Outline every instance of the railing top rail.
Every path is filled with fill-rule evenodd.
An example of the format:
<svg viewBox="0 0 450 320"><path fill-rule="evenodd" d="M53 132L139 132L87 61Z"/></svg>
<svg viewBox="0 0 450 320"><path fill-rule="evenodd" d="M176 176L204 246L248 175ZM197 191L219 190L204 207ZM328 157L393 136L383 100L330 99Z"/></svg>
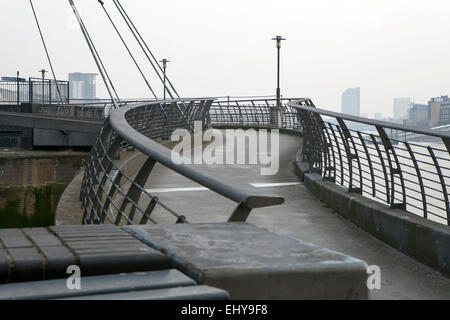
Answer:
<svg viewBox="0 0 450 320"><path fill-rule="evenodd" d="M257 97L253 98L251 97L247 97L249 98L235 99L230 99L229 102L247 102L254 101L252 102L265 101L277 101L277 98L272 97L264 98ZM299 100L299 98L282 98L279 100L284 101L288 101ZM228 102L228 100L226 98L220 97L221 99L214 102Z"/></svg>
<svg viewBox="0 0 450 320"><path fill-rule="evenodd" d="M171 150L161 145L134 129L128 122L126 118L126 114L133 109L160 103L189 102L189 100L181 99L173 99L175 100L158 101L147 103L141 103L128 106L113 110L110 116L110 124L120 137L125 140L137 149L163 165L171 169L221 195L229 199L242 204L249 208L255 208L283 204L284 198L267 194L252 186L238 183L234 180L229 179L227 176L218 176L216 172L203 165L196 165L176 164L172 159L171 154ZM196 97L195 101L199 101Z"/></svg>
<svg viewBox="0 0 450 320"><path fill-rule="evenodd" d="M153 98L133 99L122 99L121 102L123 104L138 103L149 102L159 102L168 103L173 102L192 101L211 100L215 101L212 103L223 102L243 102L276 101L276 97L269 96L265 98L260 96L253 97L249 96L243 97L232 97L231 95L229 101L227 96L222 96L218 97L214 96L212 97L187 97L180 99L167 100L163 102L162 100L157 100ZM71 99L71 104L78 105L98 105L111 104L111 99ZM299 98L281 98L280 101L288 101L299 100ZM84 101L82 102L76 102L78 101Z"/></svg>
<svg viewBox="0 0 450 320"><path fill-rule="evenodd" d="M450 139L450 133L442 132L444 131L416 127L398 124L393 123L385 121L369 119L357 116L340 113L318 108L299 105L299 100L288 103L289 106L295 108L300 109L314 113L335 118L339 118L350 121L376 126L397 130L401 131L410 132L442 138L446 139Z"/></svg>

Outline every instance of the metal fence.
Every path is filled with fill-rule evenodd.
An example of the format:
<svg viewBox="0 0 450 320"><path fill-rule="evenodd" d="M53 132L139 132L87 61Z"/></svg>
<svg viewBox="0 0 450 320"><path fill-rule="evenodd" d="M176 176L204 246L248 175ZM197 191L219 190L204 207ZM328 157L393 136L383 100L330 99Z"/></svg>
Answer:
<svg viewBox="0 0 450 320"><path fill-rule="evenodd" d="M303 130L303 139L302 160L309 165L309 171L320 173L324 180L331 181L351 192L361 194L366 197L386 204L395 209L401 209L440 223L450 225L450 208L449 201L450 179L450 134L441 131L411 127L342 114L303 105L298 102L290 102L290 106L298 111ZM365 130L354 130L355 124L367 126ZM409 138L414 134L415 139Z"/></svg>
<svg viewBox="0 0 450 320"><path fill-rule="evenodd" d="M62 104L66 104L70 102L69 97L69 83L65 81L46 79L38 78L29 78L29 81L0 81L0 104L7 104L35 103L46 104L52 104L57 103Z"/></svg>
<svg viewBox="0 0 450 320"><path fill-rule="evenodd" d="M238 126L261 127L265 127L282 128L296 130L300 130L300 124L298 120L298 115L295 109L286 104L294 99L288 98L281 99L281 106L277 106L277 100L273 98L269 99L246 99L234 100L224 99L214 101L210 109L208 117L208 121L211 125L218 126ZM304 99L308 103L313 105L310 99Z"/></svg>
<svg viewBox="0 0 450 320"><path fill-rule="evenodd" d="M82 120L97 120L101 121L106 118L105 111L105 107L102 105L86 105L64 104L37 104L32 106L32 113L35 114L51 116L54 118L77 119Z"/></svg>
<svg viewBox="0 0 450 320"><path fill-rule="evenodd" d="M311 99L282 99L282 106L278 108L276 99L243 99L239 100L219 99L190 100L165 102L157 101L130 105L114 111L106 121L92 153L85 173L81 194L83 213L83 223L158 223L151 214L156 206L160 206L179 222L188 222L185 216L170 209L144 188L152 169L157 162L239 203L229 220L244 221L252 208L282 203L282 199L271 195L261 194L258 190L237 185L226 177L218 177L206 167L194 169L190 166L175 165L164 147L152 140L160 138L168 138L173 130L180 128L192 129L193 121L202 121L203 126L279 128L303 131L302 160L309 164L310 171L319 173L325 179L356 193L398 209L404 210L443 224L450 224L449 194L450 186L450 134L436 130L422 129L341 114L315 108ZM117 157L121 149L130 144L148 157L134 176L128 176L120 166ZM425 137L433 142L420 142ZM366 129L357 129L364 124Z"/></svg>
<svg viewBox="0 0 450 320"><path fill-rule="evenodd" d="M156 163L160 164L237 203L236 207L228 221L245 221L252 209L283 203L283 198L266 194L249 185L241 185L227 176L219 176L208 167L201 165L192 166L184 164L175 164L172 160L170 150L154 141L159 138L167 138L174 129L185 128L192 131L194 121L201 121L205 128L207 124L207 117L213 100L173 100L166 102L148 102L121 108L114 110L105 122L95 145L92 150L85 172L81 190L83 224L110 223L118 225L125 224L170 223L170 216L177 223L188 223L186 216L176 212L148 191L145 186ZM145 160L132 176L128 175L120 165L119 156L120 150L130 144L145 156ZM156 207L160 207L165 214L157 218L153 213Z"/></svg>

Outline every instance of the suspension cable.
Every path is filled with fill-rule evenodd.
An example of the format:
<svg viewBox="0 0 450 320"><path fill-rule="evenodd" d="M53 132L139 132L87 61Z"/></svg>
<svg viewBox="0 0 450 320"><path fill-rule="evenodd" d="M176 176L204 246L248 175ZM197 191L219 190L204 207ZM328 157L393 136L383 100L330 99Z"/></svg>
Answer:
<svg viewBox="0 0 450 320"><path fill-rule="evenodd" d="M154 63L145 50L144 46L143 45L139 39L136 33L133 29L127 17L116 2L117 1L113 0L114 3L119 12L126 23L128 27L143 51L154 70L157 75L162 83L163 83L163 79L159 72ZM169 94L172 99L174 99L174 97L170 91L168 91Z"/></svg>
<svg viewBox="0 0 450 320"><path fill-rule="evenodd" d="M51 70L55 83L59 97L61 103L63 102L60 90L53 66L46 44L39 22L35 9L33 5L32 0L28 0L31 6L37 27L42 41L49 65L50 65ZM44 89L44 82L43 84L43 91ZM50 85L51 87L51 82Z"/></svg>
<svg viewBox="0 0 450 320"><path fill-rule="evenodd" d="M166 89L172 99L174 99L174 96L165 83L161 75L155 65L156 64L159 68L162 73L163 71L157 60L143 39L139 32L118 0L113 0L114 3L117 9L120 13L134 37L143 51L148 60L152 66L155 72L158 76L165 89ZM177 108L190 130L193 131L193 127L187 118L185 114L178 104L176 103ZM167 76L166 79L173 89L178 98L180 99L180 97L176 91ZM155 62L155 64L153 62L149 55L145 49L146 48ZM181 103L187 111L187 107L188 108L184 102Z"/></svg>
<svg viewBox="0 0 450 320"><path fill-rule="evenodd" d="M116 6L124 17L124 19L128 20L132 27L138 36L140 40L148 51L150 55L153 59L158 67L161 73L164 73L163 69L145 41L141 35L139 31L121 4L119 0L113 0ZM177 97L177 98L181 98L180 97L178 93L169 78L166 75L166 79L172 89ZM169 87L168 89L163 80L157 71L155 70L157 73L164 86L167 90L173 99L172 95L170 93ZM131 31L131 26L130 29Z"/></svg>
<svg viewBox="0 0 450 320"><path fill-rule="evenodd" d="M134 57L126 43L121 34L117 28L110 15L106 9L102 0L98 0L98 1L102 7L105 13L115 30L117 34L121 40L126 49L136 66L144 80L148 88L149 88L155 99L157 99L157 97L151 86L148 81L142 70Z"/></svg>
<svg viewBox="0 0 450 320"><path fill-rule="evenodd" d="M120 105L121 102L118 95L106 69L97 51L93 42L75 5L73 0L69 0L69 2L75 15L80 26L81 30L90 50L99 71L101 75L107 90L111 98L113 104L115 108L120 107L117 105L116 98ZM115 98L111 91L111 87L115 96ZM110 89L109 85L111 86Z"/></svg>

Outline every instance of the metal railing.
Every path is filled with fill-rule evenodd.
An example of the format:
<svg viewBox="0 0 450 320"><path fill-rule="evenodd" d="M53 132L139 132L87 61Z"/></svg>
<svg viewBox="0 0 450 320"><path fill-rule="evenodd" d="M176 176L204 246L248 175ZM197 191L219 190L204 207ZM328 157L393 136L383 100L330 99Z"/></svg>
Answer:
<svg viewBox="0 0 450 320"><path fill-rule="evenodd" d="M295 130L300 130L300 125L297 112L294 108L290 107L287 103L293 100L292 98L285 98L281 99L282 105L278 107L276 98L270 98L268 99L243 99L235 100L223 99L215 100L210 109L208 116L208 123L217 127L224 126L270 127L275 128L281 128ZM308 98L304 100L312 104Z"/></svg>
<svg viewBox="0 0 450 320"><path fill-rule="evenodd" d="M82 120L95 120L102 121L106 118L104 106L90 105L61 104L37 104L32 106L32 113L35 114L51 116L55 118L77 119Z"/></svg>
<svg viewBox="0 0 450 320"><path fill-rule="evenodd" d="M177 224L189 222L186 217L172 209L148 191L145 187L155 164L158 163L237 203L236 207L228 221L245 221L252 209L284 203L284 198L267 194L249 185L237 183L226 176L220 176L209 168L202 165L193 166L173 163L171 156L171 151L153 140L161 138L167 139L176 128L193 128L194 121L201 121L205 128L208 124L208 116L213 100L171 100L141 103L119 108L113 111L104 123L98 138L92 150L85 172L80 194L82 206L84 224L109 223L118 225L125 224L168 223L168 217L174 218ZM133 175L128 175L119 162L120 151L129 146L134 147L145 156L145 160ZM152 213L157 206L168 214L158 220Z"/></svg>
<svg viewBox="0 0 450 320"><path fill-rule="evenodd" d="M28 103L30 98L29 89L29 82L11 81L0 81L0 104L16 104L18 105L24 102Z"/></svg>
<svg viewBox="0 0 450 320"><path fill-rule="evenodd" d="M29 78L29 81L0 81L0 104L7 104L35 103L46 104L52 104L54 103L65 104L69 103L69 83L66 81L62 81L58 80L57 82L51 79Z"/></svg>
<svg viewBox="0 0 450 320"><path fill-rule="evenodd" d="M386 204L393 208L401 209L440 223L450 225L450 207L449 202L450 180L450 134L441 131L404 126L382 121L378 121L324 110L305 105L300 101L294 101L287 104L292 108L297 109L303 129L303 139L302 160L309 165L310 172L320 173L324 180L331 181L347 190ZM413 141L407 138L412 132L415 137L426 137L428 142ZM355 124L367 126L365 130L355 130ZM322 117L328 117L325 121Z"/></svg>
<svg viewBox="0 0 450 320"><path fill-rule="evenodd" d="M320 173L324 179L369 198L443 224L450 224L449 202L450 178L450 135L441 131L411 127L342 114L316 108L310 99L285 98L281 107L277 107L276 99L245 99L231 100L227 98L156 101L129 105L114 111L106 121L92 153L86 170L81 193L83 212L83 223L157 223L150 213L159 205L180 222L188 221L183 215L172 210L144 188L156 161L165 166L238 203L231 219L245 221L251 209L260 206L272 205L282 202L281 198L263 194L248 186L238 186L227 178L217 176L206 167L178 166L171 161L167 149L156 143L154 139L169 137L171 132L178 128L192 128L193 121L201 121L204 127L209 125L220 128L231 127L283 128L303 132L302 160L309 164L309 171ZM130 144L146 155L147 159L134 176L130 176L120 167L117 156L123 148ZM435 140L425 143L407 138L413 136ZM366 125L366 129L360 129L360 125Z"/></svg>

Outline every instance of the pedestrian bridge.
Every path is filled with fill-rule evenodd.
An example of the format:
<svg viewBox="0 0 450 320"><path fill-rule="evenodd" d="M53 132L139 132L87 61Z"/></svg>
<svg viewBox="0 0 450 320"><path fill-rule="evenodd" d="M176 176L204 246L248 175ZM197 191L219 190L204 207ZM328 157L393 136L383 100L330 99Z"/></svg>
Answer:
<svg viewBox="0 0 450 320"><path fill-rule="evenodd" d="M195 281L205 298L226 297L221 290L225 290L231 298L302 298L399 299L450 298L450 243L448 190L450 178L450 135L438 131L413 128L339 114L319 109L308 99L262 100L223 101L211 99L192 99L149 102L131 105L113 111L103 125L85 171L80 193L81 207L79 232L92 239L87 254L80 243L70 241L71 233L57 227L46 231L58 238L89 274L137 271L108 258L94 268L84 257L103 251L126 252L126 246L121 248L121 241L106 243L101 231L91 233L88 225L115 225L140 242L168 257L171 265ZM241 164L175 164L168 149L160 145L168 140L175 129L183 128L192 133L198 120L204 130L211 127L221 131L231 128L279 129L279 171L273 175L260 175L261 165ZM421 142L397 141L386 133L392 130L433 137L437 143L425 145ZM367 266L377 266L382 271L380 288L366 288ZM373 126L377 134L353 130L351 122L360 122ZM223 152L233 142L226 139L215 145L215 152ZM244 151L249 157L256 150L247 144ZM149 264L143 263L144 271L151 271ZM32 239L28 231L23 231L28 239ZM108 260L114 268L108 272ZM104 287L96 293L106 293ZM47 297L67 297L62 294ZM89 291L86 296L96 296ZM33 247L40 247L35 240Z"/></svg>

